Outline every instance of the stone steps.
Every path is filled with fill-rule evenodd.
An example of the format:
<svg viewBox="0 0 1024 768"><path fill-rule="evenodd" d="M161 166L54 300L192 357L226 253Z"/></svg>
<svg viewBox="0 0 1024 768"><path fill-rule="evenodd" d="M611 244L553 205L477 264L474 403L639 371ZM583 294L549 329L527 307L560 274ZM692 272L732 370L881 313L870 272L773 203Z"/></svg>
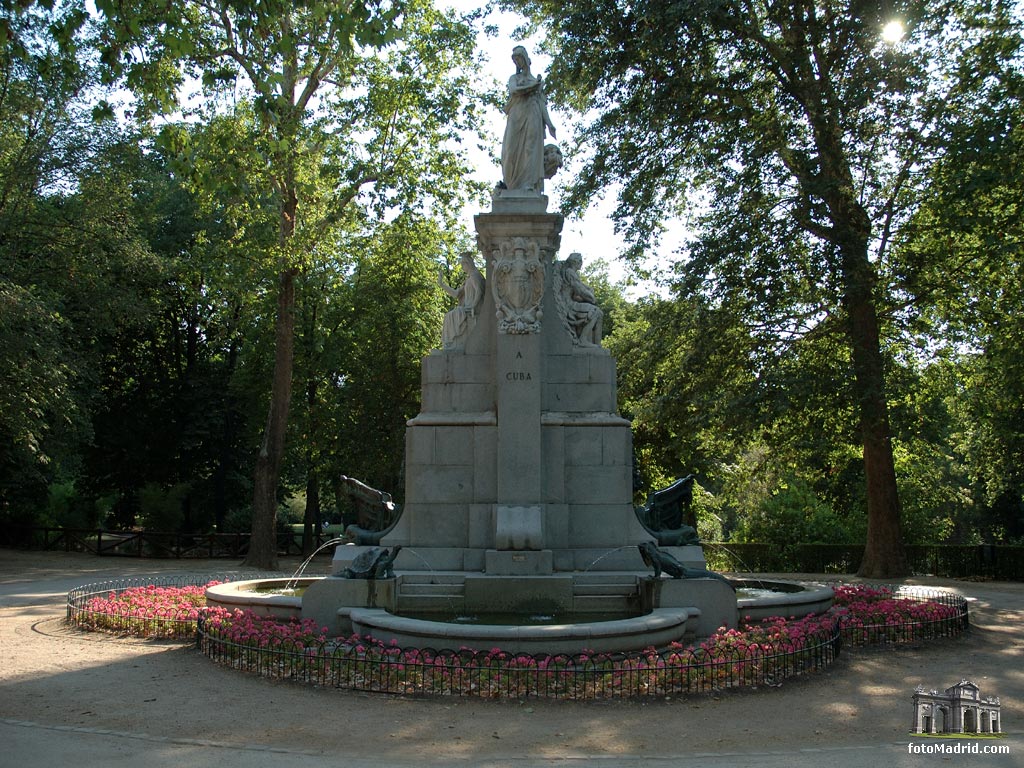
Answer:
<svg viewBox="0 0 1024 768"><path fill-rule="evenodd" d="M635 608L639 599L637 578L631 574L597 573L577 576L573 584L573 610L578 613L625 613Z"/></svg>
<svg viewBox="0 0 1024 768"><path fill-rule="evenodd" d="M465 595L464 577L457 574L418 574L416 575L404 575L401 580L398 595L398 603L403 611L418 612L428 612L457 613L464 603Z"/></svg>
<svg viewBox="0 0 1024 768"><path fill-rule="evenodd" d="M599 584L575 584L573 588L573 594L578 597L585 596L632 596L637 594L638 590L636 582L634 581Z"/></svg>
<svg viewBox="0 0 1024 768"><path fill-rule="evenodd" d="M571 589L565 596L572 602L565 602L566 608L578 613L608 614L636 612L639 600L639 583L635 573L597 572L571 576ZM398 589L398 603L402 611L417 612L460 612L466 605L467 595L465 573L426 573L403 574Z"/></svg>

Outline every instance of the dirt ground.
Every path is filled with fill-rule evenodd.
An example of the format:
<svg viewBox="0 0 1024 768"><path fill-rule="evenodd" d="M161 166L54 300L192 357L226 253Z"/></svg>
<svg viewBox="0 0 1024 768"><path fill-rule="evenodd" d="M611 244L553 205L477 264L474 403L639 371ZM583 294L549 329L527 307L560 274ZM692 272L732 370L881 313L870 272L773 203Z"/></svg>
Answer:
<svg viewBox="0 0 1024 768"><path fill-rule="evenodd" d="M238 569L227 561L145 561L72 554L0 550L0 724L34 726L40 738L63 733L142 734L148 739L256 747L304 755L340 755L381 765L496 765L566 763L613 765L644 759L651 766L686 756L827 751L831 755L855 755L856 748L888 744L907 752L912 693L917 685L940 689L968 678L1002 701L1002 724L1014 753L1005 765L1024 765L1024 584L917 578L907 582L952 589L969 597L972 627L964 637L893 649L845 650L829 671L790 680L775 688L642 702L588 703L419 699L354 693L265 680L219 667L188 646L84 633L63 624L65 595L72 586L126 576L174 572L205 574ZM864 765L887 764L864 753ZM830 758L820 763L858 765ZM8 764L0 748L0 766Z"/></svg>

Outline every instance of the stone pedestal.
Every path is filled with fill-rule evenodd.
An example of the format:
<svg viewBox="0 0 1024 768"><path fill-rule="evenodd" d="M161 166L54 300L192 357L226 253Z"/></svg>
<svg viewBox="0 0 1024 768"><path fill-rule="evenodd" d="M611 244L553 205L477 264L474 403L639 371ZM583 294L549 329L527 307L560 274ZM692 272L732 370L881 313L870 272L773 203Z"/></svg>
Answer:
<svg viewBox="0 0 1024 768"><path fill-rule="evenodd" d="M475 324L462 349L432 352L423 362L421 413L408 423L406 451L406 497L401 521L381 545L404 545L396 569L478 571L491 575L534 576L574 570L645 570L635 545L649 538L635 517L632 506L632 448L629 422L617 415L615 363L606 350L576 339L559 296L558 250L563 217L545 212L545 198L525 194L496 201L494 211L476 216L479 249L486 262L486 291Z"/></svg>

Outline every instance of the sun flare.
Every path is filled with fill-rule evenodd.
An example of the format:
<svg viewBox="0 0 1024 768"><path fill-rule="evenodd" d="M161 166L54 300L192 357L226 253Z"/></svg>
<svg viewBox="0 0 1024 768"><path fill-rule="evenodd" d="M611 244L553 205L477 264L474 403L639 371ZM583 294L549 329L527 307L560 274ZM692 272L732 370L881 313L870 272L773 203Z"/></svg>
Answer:
<svg viewBox="0 0 1024 768"><path fill-rule="evenodd" d="M884 25L882 32L882 39L889 44L895 44L901 41L904 36L905 32L903 24L900 20L893 20Z"/></svg>

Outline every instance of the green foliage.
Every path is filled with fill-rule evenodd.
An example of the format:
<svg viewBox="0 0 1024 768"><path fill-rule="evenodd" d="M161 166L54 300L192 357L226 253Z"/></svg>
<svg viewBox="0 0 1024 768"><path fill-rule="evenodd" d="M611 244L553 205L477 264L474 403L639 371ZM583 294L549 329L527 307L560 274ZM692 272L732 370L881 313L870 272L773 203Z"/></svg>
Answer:
<svg viewBox="0 0 1024 768"><path fill-rule="evenodd" d="M143 485L139 491L139 502L140 510L137 522L143 528L151 531L168 532L178 531L181 527L184 516L184 509L190 490L188 483L179 483L166 488L151 482Z"/></svg>
<svg viewBox="0 0 1024 768"><path fill-rule="evenodd" d="M302 522L306 500L304 496L300 494L288 498L283 506L280 524L288 526Z"/></svg>
<svg viewBox="0 0 1024 768"><path fill-rule="evenodd" d="M359 254L343 291L337 325L344 330L344 338L334 343L334 357L325 382L324 410L329 412L329 431L321 439L330 446L325 466L332 475L349 475L389 492L400 501L404 493L403 470L405 422L419 411L421 357L439 345L444 295L436 286L437 259L444 255L452 260L463 244L444 223L407 214L353 242L353 252Z"/></svg>
<svg viewBox="0 0 1024 768"><path fill-rule="evenodd" d="M248 81L264 114L285 118L282 139L299 124L301 113L321 83L345 74L341 65L360 47L376 48L395 41L400 28L398 22L403 5L353 2L342 5L317 2L295 3L272 0L255 4L224 2L210 6L185 0L171 4L146 0L119 2L100 0L95 6L104 19L100 56L111 82L122 77L130 89L143 96L142 107L145 113L168 111L177 103L178 90L187 76L198 76L207 87L222 86L242 74ZM294 85L301 81L305 89L296 103Z"/></svg>
<svg viewBox="0 0 1024 768"><path fill-rule="evenodd" d="M74 482L66 481L52 483L48 489L48 496L45 511L36 522L43 525L81 529L94 529L99 526L100 518L99 508L95 501L82 498L75 486Z"/></svg>
<svg viewBox="0 0 1024 768"><path fill-rule="evenodd" d="M90 527L102 523L196 530L249 530L255 449L266 422L280 276L295 271L295 383L279 501L349 474L401 497L404 424L419 408L419 359L436 345L447 298L435 287L436 268L467 248L453 215L470 195L459 143L481 126L471 29L421 1L380 7L220 3L218 15L198 3L99 3L104 76L137 89L139 117L176 108L179 86L194 74L205 92L187 117L137 135L115 125L82 49L92 30L78 3L0 4L0 522L33 521ZM696 236L680 250L675 282L664 295L628 302L601 262L584 262L585 277L605 312L605 344L619 360L621 410L631 418L641 482L637 499L691 471L699 475L694 502L703 539L864 541L867 507L857 364L849 336L844 227L853 222L867 238L906 542L1012 541L1024 538L1024 297L1021 264L1024 137L1018 19L997 2L906 3L909 39L893 50L875 39L880 11L827 2L738 7L711 3L602 5L531 0L528 7L549 18L556 55L548 88L553 100L587 109L594 121L579 135L594 159L570 190L569 209L621 181L619 219L637 252L658 239L665 218L685 214ZM816 41L829 93L809 92L807 43ZM867 219L841 218L834 207L836 189L853 189Z"/></svg>
<svg viewBox="0 0 1024 768"><path fill-rule="evenodd" d="M46 274L54 237L48 230L64 223L62 211L44 196L67 180L87 142L72 137L80 131L88 136L90 128L72 99L88 78L73 62L64 64L58 48L45 34L48 24L59 24L58 17L33 8L8 15L5 7L6 45L0 49L0 436L0 465L6 467L24 464L12 454L45 464L49 459L42 444L55 414L64 413L70 423L78 407L72 392L74 372L62 361L67 325L46 284L56 276ZM32 259L32 270L25 262Z"/></svg>
<svg viewBox="0 0 1024 768"><path fill-rule="evenodd" d="M628 312L628 300L626 296L627 286L622 283L613 282L610 273L610 266L605 259L586 259L583 264L581 275L583 281L594 293L598 305L603 311L603 333L606 338L614 334L617 324Z"/></svg>
<svg viewBox="0 0 1024 768"><path fill-rule="evenodd" d="M713 494L703 488L699 483L695 483L693 489L693 498L692 503L697 522L698 537L704 542L722 542L725 538L721 509L717 499Z"/></svg>
<svg viewBox="0 0 1024 768"><path fill-rule="evenodd" d="M620 313L613 334L604 341L619 363L619 394L622 413L633 420L634 445L645 493L692 471L707 477L754 420L749 407L753 399L750 341L728 311L709 308L698 301L673 301L654 297L640 301Z"/></svg>
<svg viewBox="0 0 1024 768"><path fill-rule="evenodd" d="M821 501L804 479L794 476L780 480L766 500L743 515L739 528L734 532L733 540L743 542L767 542L782 545L793 543L845 543L850 540L842 520L831 507Z"/></svg>
<svg viewBox="0 0 1024 768"><path fill-rule="evenodd" d="M4 437L0 454L0 464L4 469L33 468L38 472L51 460L44 447L45 439L62 417L67 425L73 420L78 406L72 392L73 373L64 360L65 349L60 316L55 314L31 291L9 282L0 280L0 406L0 432ZM12 470L10 476L4 471L8 491L18 484L13 477L18 473Z"/></svg>
<svg viewBox="0 0 1024 768"><path fill-rule="evenodd" d="M951 84L949 108L961 116L942 136L946 151L929 176L926 196L897 245L894 267L905 290L916 298L910 312L916 347L935 352L922 388L940 405L946 421L927 432L939 456L936 473L964 479L946 483L951 495L965 512L954 516L954 539L965 540L980 536L991 541L1011 541L1024 536L1024 434L1021 348L1024 337L1020 308L1024 299L1020 254L1024 238L1022 212L1024 164L1024 72L1021 67L998 68L995 63L1017 50L1008 39L974 33L968 58ZM982 98L967 96L980 90Z"/></svg>
<svg viewBox="0 0 1024 768"><path fill-rule="evenodd" d="M231 2L200 3L184 0L171 4L137 0L97 3L103 17L101 59L110 82L121 78L139 96L142 116L175 110L187 75L199 79L209 95L244 96L252 105L247 141L233 138L220 145L229 162L196 163L199 148L182 128L165 133L165 146L174 148L198 191L219 191L222 171L257 222L274 223L277 243L260 242L251 252L273 278L273 363L267 421L256 460L253 488L253 541L247 562L263 567L276 566L273 532L291 408L297 332L295 293L306 274L338 256L333 248L358 233L367 222L437 205L445 210L461 199L465 189L462 153L453 149L459 130L476 125L473 109L466 109L472 36L466 24L439 13L422 0L399 3L356 2L343 5L314 1L297 4L274 1L248 5ZM316 301L309 306L305 397L310 410L308 429L316 429L316 394L324 373L314 370L318 309ZM317 446L305 452L308 485L315 499Z"/></svg>

